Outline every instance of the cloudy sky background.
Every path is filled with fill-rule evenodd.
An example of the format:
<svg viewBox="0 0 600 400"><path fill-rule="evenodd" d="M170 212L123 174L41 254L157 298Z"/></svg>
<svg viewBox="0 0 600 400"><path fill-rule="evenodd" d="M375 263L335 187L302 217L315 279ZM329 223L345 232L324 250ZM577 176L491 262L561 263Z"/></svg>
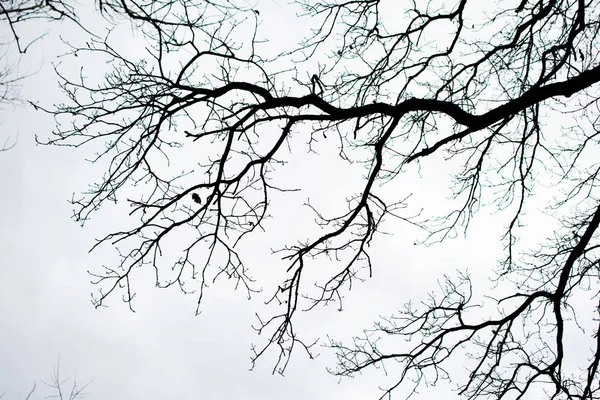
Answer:
<svg viewBox="0 0 600 400"><path fill-rule="evenodd" d="M295 179L306 190L274 205L266 233L253 235L241 244L242 255L265 290L248 301L243 291L232 291L232 282L222 281L210 287L199 317L194 317L195 297L182 295L178 289L155 290L153 273L137 275L135 314L113 294L107 308L93 309L89 295L96 290L87 272L116 259L110 247L87 253L97 238L122 227L122 213L115 209L100 210L84 228L71 220L72 206L66 201L98 179L103 169L84 160L92 155L90 150L37 146L33 137L48 138L54 125L53 119L27 106L3 109L0 138L19 136L16 147L0 154L0 388L6 399L24 399L35 380L38 384L38 399L49 393L39 379L48 380L59 357L63 378L76 372L79 382L91 380L88 399L238 398L243 399L377 399L378 385L386 383L382 371L374 371L352 379L339 380L325 371L326 366L334 367L333 351L323 348L317 360L308 360L299 350L293 358L285 377L271 374L274 358L262 358L254 371L250 372L250 343L264 343L251 328L257 311L273 291L268 281L288 266L269 250L285 240L304 239L301 233L309 211L291 207L310 199L327 208L342 205L332 195L354 184L345 167L360 174L361 166L345 166L337 157L336 143L323 141L318 154L294 153L292 162L278 173L278 179ZM321 308L297 319L297 329L308 338L347 339L372 325L373 320L397 311L407 300L422 301L444 275L467 269L484 285L501 247L498 241L502 219L484 212L474 222L468 235L431 248L412 245L422 234L405 223L388 220L383 229L395 235L377 236L372 245L374 277L354 287L345 300L343 313L333 307ZM58 24L21 59L20 72L37 72L23 82L21 96L48 104L61 100L51 63L65 50L57 38L78 32L71 24ZM411 178L389 184L385 190L403 197L414 191L413 203L421 204L425 213L436 214L436 206L449 195L442 158ZM263 26L263 33L274 32L276 44L283 45L282 25L287 35L299 37L302 30L290 12L273 1L266 1L262 14L275 16ZM433 392L422 391L423 398L431 398Z"/></svg>

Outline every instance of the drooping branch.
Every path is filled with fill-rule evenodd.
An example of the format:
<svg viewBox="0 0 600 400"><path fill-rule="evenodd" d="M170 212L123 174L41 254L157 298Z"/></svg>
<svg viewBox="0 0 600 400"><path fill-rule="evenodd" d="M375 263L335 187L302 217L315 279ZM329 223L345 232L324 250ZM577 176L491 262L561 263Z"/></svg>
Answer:
<svg viewBox="0 0 600 400"><path fill-rule="evenodd" d="M582 2L526 1L510 6L498 2L496 12L481 13L467 0L437 7L416 4L400 13L394 1L305 2L304 9L318 24L313 36L277 59L260 55L268 50L258 39L258 11L232 2L207 2L200 5L167 0L150 4L118 3L102 9L129 16L150 44L144 59L131 59L111 46L110 38L72 49L80 57L98 57L113 66L102 84L60 75L70 102L46 111L54 114L59 122L51 144L74 146L102 142L96 160L109 159L106 175L75 203L77 220L84 222L99 207L126 191L133 216L139 219L133 228L111 233L99 243L126 248L118 265L93 274L102 288L94 303L101 306L111 294L124 287L125 301L132 305L136 267L154 268L158 287L179 286L184 293L195 293L199 307L209 283L222 276L232 279L250 295L260 291L236 246L259 229L265 229L270 205L288 192L304 189L300 182L276 182L273 174L300 137L312 150L322 139L339 138L339 155L347 161L365 164L366 172L344 209L329 215L307 201L320 231L302 242L290 243L274 251L285 260L285 276L270 291L274 313L260 317L256 329L266 340L254 348L253 362L273 348L277 353L274 371L284 372L294 348L301 347L312 356L313 341L302 338L295 327L297 312L336 302L340 310L344 293L354 281L369 277L374 267L369 247L387 217L421 227L432 240L446 240L460 226L466 230L479 209L492 206L506 214L505 254L496 278L514 281L517 290L485 305L488 318L474 317L473 287L467 275L445 280L443 291L418 308L408 307L349 346L332 341L339 354L339 375L346 376L389 361L399 361L398 378L386 395L411 378L417 383L447 377L447 365L458 357L475 358L459 391L468 398L530 395L537 384L549 384L557 396L591 396L598 391L597 358L587 362L587 375L568 379L562 359L565 329L573 312L568 303L575 292L589 291L582 281L597 283L599 168L588 152L598 151L600 66L597 61L600 5ZM410 210L410 188L404 193L385 196L380 184L409 175L415 159L425 166L442 150L453 177L453 198L425 216ZM559 188L554 205L566 213L552 212L563 226L553 238L531 253L517 246L518 233L539 184ZM319 259L336 263L311 286L305 284ZM376 335L399 337L399 349L378 349ZM316 59L323 90L310 90L315 68L303 63ZM562 130L547 116L560 109ZM447 41L436 29L449 29ZM178 249L168 245L176 237ZM526 322L526 332L516 330Z"/></svg>

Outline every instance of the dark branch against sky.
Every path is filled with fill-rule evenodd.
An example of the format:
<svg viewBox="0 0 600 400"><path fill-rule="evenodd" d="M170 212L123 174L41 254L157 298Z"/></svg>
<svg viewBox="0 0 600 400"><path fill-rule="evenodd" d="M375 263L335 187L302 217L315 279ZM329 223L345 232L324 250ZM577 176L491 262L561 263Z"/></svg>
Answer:
<svg viewBox="0 0 600 400"><path fill-rule="evenodd" d="M577 370L566 366L568 335L584 318L588 340L597 337L599 243L598 151L600 124L598 100L600 5L582 0L495 2L484 6L474 1L397 3L391 0L301 1L281 7L298 7L297 28L306 30L301 42L285 41L286 30L268 17L267 6L240 1L191 2L186 0L138 2L108 0L95 5L114 30L102 36L63 38L68 51L54 66L65 99L53 102L31 101L36 110L52 116L57 121L52 135L39 135L41 143L94 150L93 160L104 171L85 193L73 197L74 219L83 224L99 211L119 201L129 205L128 216L92 247L116 249L120 261L88 268L98 289L92 300L99 308L111 298L120 296L134 311L138 273L151 270L158 288L174 287L195 297L198 314L211 286L222 279L229 279L250 298L268 292L266 311L258 313L254 327L261 339L252 349L252 365L268 353L275 358L273 372L284 373L298 348L314 358L317 338L301 335L296 324L302 312L333 304L339 311L354 282L367 285L377 268L371 250L390 221L421 231L423 244L443 242L463 233L484 210L497 212L503 220L503 256L488 261L496 268L492 278L503 289L488 295L463 272L441 278L438 293L408 302L404 308L347 343L331 339L327 345L337 351L338 364L331 372L344 377L394 363L392 382L384 388L382 398L401 390L416 391L441 379L452 379L451 366L467 362L468 376L457 381L457 392L467 398L519 398L544 392L550 398L598 398L600 346L596 341ZM240 248L268 229L268 219L283 205L289 215L299 212L285 201L305 192L313 180L301 165L293 165L298 148L313 154L324 150L326 141L335 143L338 156L348 164L364 166L362 176L340 176L335 180L356 182L354 193L317 193L345 201L346 207L326 213L306 194L305 205L313 216L311 233L298 232L292 241L272 250L280 259L281 272L267 282L253 278L260 266L249 264ZM441 165L440 175L452 174L450 199L436 199L427 209L411 202L411 195L420 191L419 185L403 185L403 192L386 191L386 185L414 182L419 170ZM542 207L555 218L556 226L540 243L523 235L528 215ZM71 7L59 1L65 12L40 7L35 15L50 20L66 18L83 25ZM276 176L288 163L294 166L297 180L281 182ZM136 45L128 48L120 36L125 25L133 30ZM18 22L6 8L3 15L11 28ZM541 202L540 187L552 191L552 199ZM282 50L269 43L285 42Z"/></svg>

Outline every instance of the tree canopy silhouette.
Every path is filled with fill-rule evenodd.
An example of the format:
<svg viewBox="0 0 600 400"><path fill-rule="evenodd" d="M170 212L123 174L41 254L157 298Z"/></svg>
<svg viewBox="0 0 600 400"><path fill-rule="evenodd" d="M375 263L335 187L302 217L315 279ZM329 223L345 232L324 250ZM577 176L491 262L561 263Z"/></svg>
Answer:
<svg viewBox="0 0 600 400"><path fill-rule="evenodd" d="M270 289L276 312L258 317L262 344L254 348L253 363L269 350L279 354L273 371L284 372L295 349L315 350L293 327L299 312L332 303L338 304L353 281L366 279L374 268L368 248L388 217L425 229L428 244L449 239L468 226L481 209L497 209L506 222L503 259L497 260L495 279L512 283L512 291L482 305L472 297L476 290L467 274L445 280L441 291L417 305L411 304L349 343L329 342L339 355L335 374L346 376L396 360L399 369L383 398L405 384L417 388L451 376L450 366L469 358L468 372L457 390L467 398L517 398L545 391L549 398L599 398L600 337L598 329L600 223L599 170L599 54L600 3L594 1L526 0L511 2L400 2L393 0L301 0L299 17L312 34L274 55L267 39L286 33L260 31L270 15L245 1L99 1L99 9L110 19L128 19L135 27L139 47L125 47L115 35L78 42L70 39L72 60L56 66L67 101L56 106L38 105L56 117L57 126L47 144L94 148L105 173L82 197L73 199L76 220L84 222L105 203L126 198L135 224L117 228L96 245L117 246L121 262L92 271L100 290L94 300L97 307L118 292L131 307L138 267L155 270L157 287L177 286L195 296L199 308L209 282L225 276L250 293ZM321 231L275 251L283 256L284 280L266 287L252 279L254 265L247 264L236 246L264 229L272 204L300 187L302 182L276 181L276 173L282 164L295 162L285 158L298 136L313 150L322 139L336 142L342 160L367 166L360 188L335 215L308 204ZM450 185L454 195L437 215L421 215L409 197L418 187L392 197L381 193L381 183L397 181L437 160L456 178ZM538 188L551 187L553 196L546 206L562 226L539 244L519 235L527 212L538 207ZM585 332L592 344L585 365L567 368L568 336L582 319L596 327ZM334 265L320 272L314 286L311 269L321 260ZM81 73L70 70L72 64L83 63ZM303 165L297 165L296 176L302 176Z"/></svg>

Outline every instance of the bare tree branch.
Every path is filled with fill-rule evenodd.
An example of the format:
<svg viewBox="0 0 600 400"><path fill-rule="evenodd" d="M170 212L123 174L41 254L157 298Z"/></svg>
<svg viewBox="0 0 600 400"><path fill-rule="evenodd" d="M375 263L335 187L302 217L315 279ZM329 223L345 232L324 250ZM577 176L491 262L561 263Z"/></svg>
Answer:
<svg viewBox="0 0 600 400"><path fill-rule="evenodd" d="M274 175L300 136L311 152L321 139L337 138L342 159L367 166L360 188L347 201L347 208L329 216L307 201L322 232L275 250L286 261L286 277L269 288L275 313L259 316L256 330L266 339L253 349L253 363L272 349L277 357L273 371L283 373L295 348L303 349L311 358L315 341L300 337L295 326L297 311L335 303L339 307L352 282L368 279L374 267L368 247L386 219L394 218L425 230L428 244L443 241L466 229L482 208L498 210L507 227L501 238L506 249L493 278L511 283L513 292L480 302L468 274L444 278L439 291L416 307L411 303L347 345L331 339L329 345L338 351L337 375L348 376L395 361L395 383L383 390L383 398L412 383L414 389L451 377L449 364L466 360L469 375L457 386L464 398L522 398L543 393L549 398L599 398L598 285L600 206L598 148L600 143L599 66L600 4L580 0L522 1L516 4L467 1L413 3L379 0L298 2L313 34L281 54L271 54L258 29L262 12L242 1L209 1L165 0L156 2L99 2L99 9L109 18L128 18L147 43L144 56L125 55L114 38L92 39L84 45L71 44L71 54L93 65L107 65L106 76L100 83L83 72L74 77L61 63L55 67L68 100L53 107L39 106L57 119L54 135L43 143L95 149L94 162L105 162L106 173L80 197L73 198L74 218L82 224L105 203L126 197L134 224L105 236L95 246L114 246L121 256L119 264L90 270L100 288L93 301L99 308L116 292L133 308L137 270L152 268L159 288L174 286L195 296L199 310L206 288L222 276L232 280L250 296L262 290L236 246L265 227L271 204L303 184L275 181ZM411 210L410 189L390 198L380 184L405 178L413 164L429 165L442 156L453 177L453 199L428 215ZM545 242L517 245L525 214L536 209L537 189L545 185L556 191L547 208L561 225ZM566 335L582 318L596 326L585 334L595 341L585 365L578 371L569 371L563 359L569 345ZM313 281L318 260L331 261L332 267ZM574 301L583 297L595 304L584 312Z"/></svg>

